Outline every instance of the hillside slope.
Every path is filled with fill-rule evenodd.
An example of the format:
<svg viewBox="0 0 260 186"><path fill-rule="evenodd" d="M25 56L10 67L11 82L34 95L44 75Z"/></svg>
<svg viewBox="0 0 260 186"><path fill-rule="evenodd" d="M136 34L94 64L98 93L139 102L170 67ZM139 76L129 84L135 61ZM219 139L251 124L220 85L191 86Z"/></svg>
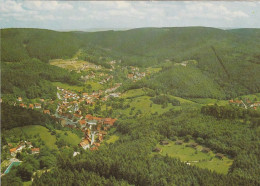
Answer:
<svg viewBox="0 0 260 186"><path fill-rule="evenodd" d="M260 91L260 57L259 53L260 45L260 29L246 29L224 30L214 28L196 27L185 27L183 28L142 28L123 31L81 32L59 32L47 30L33 29L1 29L2 51L1 61L19 61L26 60L30 58L37 58L47 63L50 59L61 58L69 58L80 49L84 49L85 57L90 55L98 60L102 57L108 57L122 61L121 65L131 65L147 67L157 65L162 65L167 61L171 63L181 62L187 60L195 60L198 62L196 71L204 75L200 76L196 73L189 78L195 81L201 81L206 78L205 82L211 82L210 87L216 87L209 91L215 93L210 95L213 97L223 98L222 93L226 94L228 98L235 97L244 94L254 93ZM211 45L215 48L218 56L222 59L224 65L230 75L229 79L213 51ZM163 72L158 77L152 79L153 83L157 84L162 82L155 83L162 76L170 76L170 72ZM190 91L182 85L180 92ZM168 80L164 87L170 89L169 81ZM215 88L222 92L216 95ZM178 81L174 76L172 82ZM177 73L173 73L177 76L183 76ZM194 93L191 97L197 97Z"/></svg>

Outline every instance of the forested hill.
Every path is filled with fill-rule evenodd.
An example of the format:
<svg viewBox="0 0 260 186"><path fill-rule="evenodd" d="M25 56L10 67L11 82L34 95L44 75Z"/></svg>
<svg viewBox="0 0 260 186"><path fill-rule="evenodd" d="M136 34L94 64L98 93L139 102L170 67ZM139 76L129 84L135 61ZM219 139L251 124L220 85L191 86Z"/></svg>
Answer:
<svg viewBox="0 0 260 186"><path fill-rule="evenodd" d="M222 30L213 28L197 27L186 27L182 28L142 28L123 31L82 32L58 32L49 30L37 29L1 29L2 61L18 61L30 57L34 57L44 61L55 58L62 57L69 57L75 53L80 47L93 46L100 47L118 55L126 55L142 57L151 57L180 60L195 57L200 58L206 53L210 53L208 57L203 61L207 61L212 54L210 46L214 45L223 56L230 55L240 52L243 60L247 59L245 53L254 62L259 63L259 58L257 59L260 40L260 29L248 29ZM233 61L225 57L226 61Z"/></svg>
<svg viewBox="0 0 260 186"><path fill-rule="evenodd" d="M48 63L49 59L71 57L79 49L80 45L79 41L76 38L76 34L69 32L65 33L63 32L59 32L48 30L38 29L16 28L18 29L1 29L1 43L2 53L1 57L2 61L8 61L8 62L25 60L31 58L37 58Z"/></svg>
<svg viewBox="0 0 260 186"><path fill-rule="evenodd" d="M198 27L181 27L179 28L141 28L124 31L81 32L61 32L38 29L1 29L1 38L2 50L1 61L12 62L22 61L31 58L37 58L43 62L47 62L51 59L60 58L70 58L80 49L84 49L86 53L90 51L98 51L97 53L122 61L122 65L131 65L145 67L157 65L161 65L167 61L173 64L188 60L196 60L197 64L194 70L185 71L172 68L160 73L152 79L152 84L163 85L165 81L172 82L172 86L164 85L163 88L169 88L168 92L177 88L173 93L181 96L185 91L185 96L198 97L197 95L187 93L186 89L182 91L183 87L189 87L192 92L196 91L189 85L194 85L194 81L200 81L201 76L206 80L202 84L208 84L216 90L206 91L211 93L200 96L202 97L231 98L239 95L260 92L260 56L259 52L260 48L260 29L243 29L223 30L214 28ZM171 74L174 73L178 77L180 72L184 75L191 71L196 71L196 77L192 75L189 82L184 85L179 84L178 87L174 86L176 81L181 82L178 78L177 81ZM215 49L217 54L222 60L227 72L226 73L212 49L212 45ZM155 87L157 90L161 87ZM97 60L100 57L96 56Z"/></svg>

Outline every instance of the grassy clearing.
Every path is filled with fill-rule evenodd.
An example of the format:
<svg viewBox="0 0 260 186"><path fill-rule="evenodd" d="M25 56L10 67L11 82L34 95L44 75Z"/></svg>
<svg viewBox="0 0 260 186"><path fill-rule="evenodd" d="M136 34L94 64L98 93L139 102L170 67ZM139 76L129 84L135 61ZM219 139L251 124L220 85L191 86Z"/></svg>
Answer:
<svg viewBox="0 0 260 186"><path fill-rule="evenodd" d="M130 116L130 115L134 115L140 110L142 115L154 114L155 113L161 114L172 109L178 110L181 109L181 106L172 106L172 104L167 104L169 105L165 108L162 108L162 105L155 104L149 99L152 97L146 96L139 96L141 97L137 97L130 99L126 99L126 103L129 104L130 104L130 108L124 109L119 109L114 112L117 112L119 114L124 114ZM105 107L101 108L104 109Z"/></svg>
<svg viewBox="0 0 260 186"><path fill-rule="evenodd" d="M55 143L56 142L56 138L53 134L52 136L51 134L47 128L39 125L31 125L27 126L14 128L8 131L6 131L6 136L14 136L18 137L23 135L31 137L36 136L40 136L41 139L45 142L45 146L46 146L51 149L57 149L57 147Z"/></svg>
<svg viewBox="0 0 260 186"><path fill-rule="evenodd" d="M70 70L74 70L77 71L81 69L86 65L89 67L84 69L84 71L86 71L95 69L96 65L93 64L89 62L81 60L77 60L75 56L74 58L70 59L54 59L49 61L50 64L55 66L59 66L58 67Z"/></svg>
<svg viewBox="0 0 260 186"><path fill-rule="evenodd" d="M97 82L91 81L87 81L86 84L90 84L92 88L92 90L97 91L104 88L103 87L103 86Z"/></svg>
<svg viewBox="0 0 260 186"><path fill-rule="evenodd" d="M147 67L147 71L146 69L147 73L152 73L150 74L155 73L156 73L162 70L162 68L157 68L149 67L148 69Z"/></svg>
<svg viewBox="0 0 260 186"><path fill-rule="evenodd" d="M260 93L256 93L254 94L244 95L237 98L236 99L242 98L243 99L247 98L248 99L252 101L254 101L256 99L258 101L260 101Z"/></svg>
<svg viewBox="0 0 260 186"><path fill-rule="evenodd" d="M126 91L123 95L122 93L122 98L128 98L141 96L145 94L145 92L141 89L134 89Z"/></svg>
<svg viewBox="0 0 260 186"><path fill-rule="evenodd" d="M51 83L55 86L57 86L67 90L78 91L82 92L84 88L84 86L78 86L70 85L65 83L57 82L55 82ZM86 83L86 87L89 83L90 86L91 84L92 90L96 91L104 88L103 87L101 84L100 84L96 82L92 81L87 81ZM87 86L86 89L87 91Z"/></svg>
<svg viewBox="0 0 260 186"><path fill-rule="evenodd" d="M75 146L79 144L81 140L78 136L70 131L62 131L58 130L55 132L60 135L60 139L62 139L68 143L69 144ZM67 132L67 136L66 134Z"/></svg>
<svg viewBox="0 0 260 186"><path fill-rule="evenodd" d="M192 165L198 166L198 167L207 169L218 172L218 173L227 174L229 168L232 164L233 162L234 161L226 157L222 160L215 158L215 153L211 152L207 153L200 152L203 147L199 145L196 149L189 147L184 146L188 144L189 143L185 143L182 145L176 145L174 142L170 141L168 145L163 146L158 144L157 147L161 148L163 150L159 153L162 155L166 155L176 158L180 159L183 162L188 162ZM154 153L152 154L157 154L155 153Z"/></svg>
<svg viewBox="0 0 260 186"><path fill-rule="evenodd" d="M7 141L10 136L21 137L23 134L29 138L27 140L33 139L35 135L36 136L40 136L41 140L44 141L46 147L50 148L51 149L58 149L57 145L55 144L57 140L56 136L51 134L47 128L39 125L31 125L27 126L14 128L8 131L6 131ZM60 134L60 138L65 140L68 144L73 145L78 145L81 140L78 136L70 131L66 131L56 130L56 134ZM65 131L68 134L66 135L65 136Z"/></svg>
<svg viewBox="0 0 260 186"><path fill-rule="evenodd" d="M181 104L194 104L196 103L190 100L185 99L178 97L169 95L170 98L177 99L179 101L180 101Z"/></svg>
<svg viewBox="0 0 260 186"><path fill-rule="evenodd" d="M109 144L111 143L115 143L119 138L119 136L115 135L111 135L113 136L110 136L108 140L104 141Z"/></svg>
<svg viewBox="0 0 260 186"><path fill-rule="evenodd" d="M32 181L26 181L28 182L23 182L23 186L31 186L32 185Z"/></svg>
<svg viewBox="0 0 260 186"><path fill-rule="evenodd" d="M80 86L74 86L67 84L59 82L53 82L52 84L55 86L63 88L63 89L77 91L82 91L84 87Z"/></svg>
<svg viewBox="0 0 260 186"><path fill-rule="evenodd" d="M190 99L193 101L200 104L205 105L212 105L216 104L222 106L226 105L228 104L228 100L220 100L208 98L193 98L195 99Z"/></svg>
<svg viewBox="0 0 260 186"><path fill-rule="evenodd" d="M181 105L181 106L173 106L170 102L167 107L163 108L162 105L156 104L155 104L149 99L153 98L145 95L145 91L142 89L132 89L134 90L129 90L122 94L122 98L126 98L126 104L130 104L130 108L124 109L125 110L120 109L116 111L119 115L124 114L129 116L131 115L135 115L140 110L142 115L152 114L156 113L161 114L170 110L171 109L176 110L180 110L183 106L187 106L191 105L194 106L199 105L194 102L179 97L173 96L169 96L173 99L176 99L180 101ZM102 110L106 109L103 105Z"/></svg>

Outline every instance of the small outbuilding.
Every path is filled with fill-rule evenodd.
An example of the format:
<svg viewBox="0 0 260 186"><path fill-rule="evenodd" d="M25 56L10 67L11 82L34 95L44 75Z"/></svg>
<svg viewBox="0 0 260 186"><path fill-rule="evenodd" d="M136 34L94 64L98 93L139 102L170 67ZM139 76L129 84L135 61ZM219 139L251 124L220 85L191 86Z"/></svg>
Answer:
<svg viewBox="0 0 260 186"><path fill-rule="evenodd" d="M153 149L153 152L161 152L161 149L157 147Z"/></svg>
<svg viewBox="0 0 260 186"><path fill-rule="evenodd" d="M183 143L183 141L179 140L174 143L177 145L182 145Z"/></svg>
<svg viewBox="0 0 260 186"><path fill-rule="evenodd" d="M189 147L195 148L199 145L196 143L191 143L190 142Z"/></svg>
<svg viewBox="0 0 260 186"><path fill-rule="evenodd" d="M224 157L224 155L220 153L218 153L214 156L217 158L221 159L221 161Z"/></svg>
<svg viewBox="0 0 260 186"><path fill-rule="evenodd" d="M208 153L210 152L210 149L208 148L203 148L201 151L201 152Z"/></svg>

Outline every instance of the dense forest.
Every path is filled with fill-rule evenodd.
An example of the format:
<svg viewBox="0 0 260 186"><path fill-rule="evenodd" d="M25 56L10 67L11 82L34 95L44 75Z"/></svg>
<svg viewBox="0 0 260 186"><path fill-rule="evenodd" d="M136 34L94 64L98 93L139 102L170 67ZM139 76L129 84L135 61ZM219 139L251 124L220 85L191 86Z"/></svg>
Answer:
<svg viewBox="0 0 260 186"><path fill-rule="evenodd" d="M73 179L75 184L81 184L84 180L85 174L95 175L99 175L95 180L90 178L87 183L90 185L97 183L109 184L111 181L116 185L124 184L147 185L246 185L256 185L260 183L259 176L259 152L258 148L259 130L253 130L245 124L241 124L239 120L218 120L211 116L204 116L193 110L187 109L175 112L171 111L160 116L153 116L138 118L129 118L121 119L117 125L117 134L120 134L120 140L113 144L103 146L97 151L92 152L87 151L74 158L70 158L72 151L66 155L59 156L57 166L53 171L44 173L40 178L35 177L34 185L59 184L66 180L67 185L71 185ZM234 162L227 175L218 174L210 171L187 165L176 159L159 155L151 155L152 150L158 141L164 139L172 139L177 136L179 138L184 138L188 136L196 141L209 147L214 151L223 153L234 158ZM67 175L65 179L63 175Z"/></svg>
<svg viewBox="0 0 260 186"><path fill-rule="evenodd" d="M49 98L56 99L56 95L57 89L50 82L64 82L69 84L74 85L80 84L79 79L79 75L74 72L70 72L64 69L49 65L42 62L37 59L29 59L29 60L18 62L20 63L3 62L1 66L2 74L1 90L3 94L11 94L17 97L20 96L32 99L33 98Z"/></svg>
<svg viewBox="0 0 260 186"><path fill-rule="evenodd" d="M15 127L20 127L28 125L45 125L51 123L55 123L55 121L48 115L44 114L41 112L35 110L23 108L19 106L14 106L10 105L7 103L2 103L1 106L1 129L4 130L11 129Z"/></svg>

